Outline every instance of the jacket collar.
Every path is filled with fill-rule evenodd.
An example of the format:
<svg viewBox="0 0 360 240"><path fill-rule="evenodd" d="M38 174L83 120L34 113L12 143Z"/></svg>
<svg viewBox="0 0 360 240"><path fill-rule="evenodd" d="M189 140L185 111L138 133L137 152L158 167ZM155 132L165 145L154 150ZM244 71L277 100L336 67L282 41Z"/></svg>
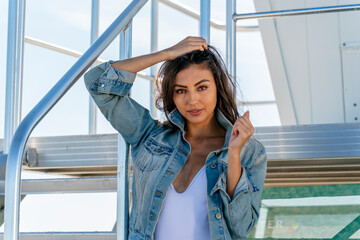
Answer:
<svg viewBox="0 0 360 240"><path fill-rule="evenodd" d="M231 136L231 132L233 125L224 115L218 108L216 108L215 113L215 115L220 125L224 127L226 130L225 143L223 147L221 149L223 150L228 147L228 143ZM170 121L175 125L179 127L183 134L184 136L185 132L184 128L185 126L185 120L184 118L178 110L176 107L174 110L170 112L169 117Z"/></svg>

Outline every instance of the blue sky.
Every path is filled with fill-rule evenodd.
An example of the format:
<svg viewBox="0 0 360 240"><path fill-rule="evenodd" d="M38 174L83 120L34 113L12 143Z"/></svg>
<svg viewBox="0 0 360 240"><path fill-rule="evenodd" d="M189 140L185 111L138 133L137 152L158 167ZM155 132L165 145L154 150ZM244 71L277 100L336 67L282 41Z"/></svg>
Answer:
<svg viewBox="0 0 360 240"><path fill-rule="evenodd" d="M111 230L115 220L116 199L114 193L99 194L35 195L27 197L22 203L21 210L21 231L48 231L75 230L79 231L96 230ZM33 0L27 1L26 14L25 35L82 52L86 51L90 44L90 24L91 0L66 0L58 1ZM25 43L23 93L23 118L78 59L68 56ZM237 33L237 79L245 101L265 101L275 100L259 31L254 33ZM81 78L65 96L44 119L33 132L32 136L72 135L87 134L88 124L88 94ZM197 21L164 5L159 2L159 49L163 49L172 45L189 35L198 35L199 29ZM0 4L0 139L4 137L4 123L6 62L8 7L8 1L4 0ZM133 56L149 53L150 49L150 0L133 20ZM280 125L277 107L273 104L264 106L250 106L241 112L250 109L251 119L254 126L265 126ZM130 1L100 0L100 34L106 29ZM149 92L142 89L149 89L149 81L138 78L135 83L132 92L134 98L144 106L148 107ZM225 0L212 0L211 16L225 24ZM221 53L225 54L225 32L221 30L211 29L211 44L219 49ZM99 58L113 60L119 59L118 37ZM99 112L98 117L98 133L116 133ZM251 0L237 2L238 12L253 12L254 8ZM200 10L200 0L182 0L181 2ZM237 24L257 24L257 21L244 21ZM37 175L23 174L23 177L40 177ZM62 219L61 224L54 219Z"/></svg>

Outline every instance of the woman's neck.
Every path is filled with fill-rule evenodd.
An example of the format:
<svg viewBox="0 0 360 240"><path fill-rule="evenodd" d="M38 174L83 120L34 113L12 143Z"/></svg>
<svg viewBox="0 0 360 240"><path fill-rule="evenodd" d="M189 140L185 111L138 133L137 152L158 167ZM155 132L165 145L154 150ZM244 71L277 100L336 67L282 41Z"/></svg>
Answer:
<svg viewBox="0 0 360 240"><path fill-rule="evenodd" d="M186 137L195 138L199 138L218 137L222 137L226 135L226 131L219 123L214 115L210 120L208 123L196 124L194 124L187 122L185 127L186 131Z"/></svg>

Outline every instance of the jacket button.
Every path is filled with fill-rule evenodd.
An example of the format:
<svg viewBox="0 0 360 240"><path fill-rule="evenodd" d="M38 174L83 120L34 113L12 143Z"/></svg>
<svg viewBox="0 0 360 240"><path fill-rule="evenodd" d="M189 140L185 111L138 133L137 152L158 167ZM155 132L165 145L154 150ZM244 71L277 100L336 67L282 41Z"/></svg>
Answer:
<svg viewBox="0 0 360 240"><path fill-rule="evenodd" d="M216 168L216 163L212 163L214 164L211 164L211 168Z"/></svg>
<svg viewBox="0 0 360 240"><path fill-rule="evenodd" d="M161 147L157 149L157 152L161 152L162 151L162 147Z"/></svg>
<svg viewBox="0 0 360 240"><path fill-rule="evenodd" d="M221 214L219 213L217 213L216 216L217 219L221 219Z"/></svg>

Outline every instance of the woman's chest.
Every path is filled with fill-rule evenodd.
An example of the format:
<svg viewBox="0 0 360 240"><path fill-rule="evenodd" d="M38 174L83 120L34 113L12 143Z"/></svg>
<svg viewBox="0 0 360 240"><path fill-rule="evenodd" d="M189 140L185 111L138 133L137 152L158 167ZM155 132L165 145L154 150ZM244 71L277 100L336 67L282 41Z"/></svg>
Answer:
<svg viewBox="0 0 360 240"><path fill-rule="evenodd" d="M180 193L184 192L189 186L199 171L205 164L207 158L210 153L215 150L219 149L223 146L224 142L224 138L222 136L221 138L213 139L206 141L188 140L191 146L191 151L189 156L186 162L181 170L173 182L173 185L177 192Z"/></svg>

